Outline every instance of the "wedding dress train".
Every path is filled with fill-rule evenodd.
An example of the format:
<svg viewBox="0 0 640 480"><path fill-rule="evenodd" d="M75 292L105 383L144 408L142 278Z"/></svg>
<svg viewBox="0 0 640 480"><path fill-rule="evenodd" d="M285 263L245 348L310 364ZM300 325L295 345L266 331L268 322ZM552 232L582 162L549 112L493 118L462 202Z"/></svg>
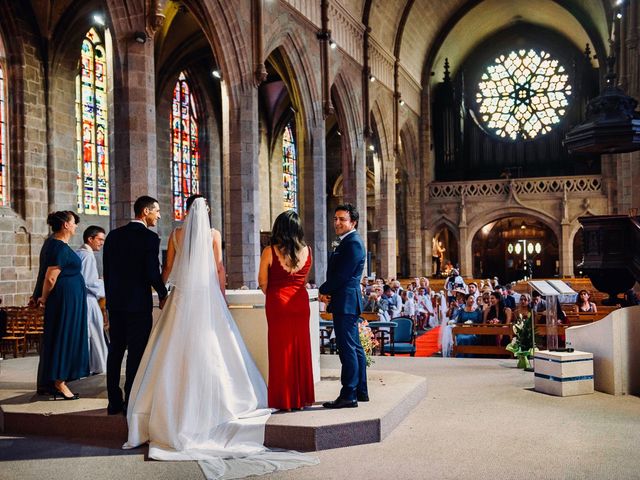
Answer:
<svg viewBox="0 0 640 480"><path fill-rule="evenodd" d="M171 278L175 286L152 332L133 384L127 414L129 430L128 440L122 448L133 448L149 441L149 458L161 460L198 460L207 478L237 478L318 463L318 459L295 452L272 452L264 447L264 431L271 412L267 407L267 391L265 383L245 345L220 290L212 250L211 232L205 201L198 198L193 204L184 227L183 245L178 252Z"/></svg>

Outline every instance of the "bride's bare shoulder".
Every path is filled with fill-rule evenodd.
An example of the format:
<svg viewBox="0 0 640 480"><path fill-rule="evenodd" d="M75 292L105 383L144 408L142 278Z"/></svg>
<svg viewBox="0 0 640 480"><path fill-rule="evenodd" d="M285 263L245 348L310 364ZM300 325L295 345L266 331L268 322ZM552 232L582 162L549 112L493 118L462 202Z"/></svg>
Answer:
<svg viewBox="0 0 640 480"><path fill-rule="evenodd" d="M221 234L217 229L213 228L211 228L211 234L213 239L216 240L220 240L221 238Z"/></svg>

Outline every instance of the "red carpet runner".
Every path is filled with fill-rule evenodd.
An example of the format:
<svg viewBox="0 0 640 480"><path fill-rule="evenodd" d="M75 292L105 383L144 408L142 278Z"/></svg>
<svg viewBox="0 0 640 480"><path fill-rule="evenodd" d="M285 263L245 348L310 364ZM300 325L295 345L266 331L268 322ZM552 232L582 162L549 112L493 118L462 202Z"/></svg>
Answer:
<svg viewBox="0 0 640 480"><path fill-rule="evenodd" d="M422 335L416 338L416 357L429 357L433 355L440 350L438 344L438 339L440 327L441 326L437 326Z"/></svg>

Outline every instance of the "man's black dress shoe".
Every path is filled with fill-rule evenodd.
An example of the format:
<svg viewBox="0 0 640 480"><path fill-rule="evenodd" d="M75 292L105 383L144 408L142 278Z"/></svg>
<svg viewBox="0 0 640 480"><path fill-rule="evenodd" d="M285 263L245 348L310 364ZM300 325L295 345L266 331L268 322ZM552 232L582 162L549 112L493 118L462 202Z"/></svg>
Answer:
<svg viewBox="0 0 640 480"><path fill-rule="evenodd" d="M107 406L107 411L108 415L113 415L122 414L126 415L126 412L122 406L118 407Z"/></svg>
<svg viewBox="0 0 640 480"><path fill-rule="evenodd" d="M369 398L368 394L359 394L361 393L357 394L357 401L360 402L369 402Z"/></svg>
<svg viewBox="0 0 640 480"><path fill-rule="evenodd" d="M352 401L343 399L339 397L335 401L331 401L323 403L324 408L334 409L349 408L354 408L359 406L356 400Z"/></svg>

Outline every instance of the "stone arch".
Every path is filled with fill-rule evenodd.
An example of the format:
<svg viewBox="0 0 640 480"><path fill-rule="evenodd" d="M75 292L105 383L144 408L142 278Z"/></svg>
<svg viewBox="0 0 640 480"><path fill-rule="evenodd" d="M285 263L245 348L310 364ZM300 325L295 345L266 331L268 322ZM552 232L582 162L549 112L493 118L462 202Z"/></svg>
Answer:
<svg viewBox="0 0 640 480"><path fill-rule="evenodd" d="M353 93L355 88L351 83L346 75L340 73L336 75L333 86L331 88L332 97L336 111L338 120L338 124L343 135L346 133L347 139L344 143L347 156L352 162L355 150L362 147L363 140L362 135L363 122L358 102Z"/></svg>
<svg viewBox="0 0 640 480"><path fill-rule="evenodd" d="M535 210L517 206L512 206L503 208L498 211L488 211L482 213L471 222L468 225L469 238L472 239L482 226L494 221L504 218L515 216L528 216L539 220L552 230L559 240L561 237L561 231L557 220L548 214ZM469 247L470 249L470 240Z"/></svg>
<svg viewBox="0 0 640 480"><path fill-rule="evenodd" d="M269 53L265 58L269 58L274 51L279 50L285 62L291 80L291 96L304 114L303 118L305 130L309 130L315 126L323 120L317 71L313 67L313 63L308 53L309 49L304 37L294 30L290 29L273 39L269 42L275 46L268 49Z"/></svg>
<svg viewBox="0 0 640 480"><path fill-rule="evenodd" d="M50 59L48 65L48 76L47 101L48 115L51 119L47 133L50 151L48 164L49 194L50 209L66 209L77 211L77 188L76 177L78 173L77 158L78 154L76 124L76 80L80 59L82 43L87 33L94 27L107 51L107 103L110 215L80 214L81 222L100 226L108 230L113 216L113 186L117 182L114 149L114 91L117 75L114 68L114 55L112 38L108 20L105 27L92 23L93 11L104 11L105 3L100 0L93 0L82 4L77 8L70 8L65 11L55 26L51 41Z"/></svg>
<svg viewBox="0 0 640 480"><path fill-rule="evenodd" d="M476 235L484 225L502 219L517 216L531 217L539 221L552 231L558 241L559 255L559 261L561 265L563 259L562 254L563 237L561 227L558 221L550 215L541 211L519 206L509 206L496 211L486 211L479 214L464 230L466 230L465 234L461 236L461 242L460 247L461 253L461 257L466 264L461 267L467 272L472 273L472 267L471 262L473 257L472 252L472 247L473 241Z"/></svg>
<svg viewBox="0 0 640 480"><path fill-rule="evenodd" d="M189 81L198 119L200 156L199 173L200 192L211 200L221 197L222 190L221 167L221 144L219 108L207 92L210 87L207 82L210 73L191 68L188 66L167 76L156 89L156 107L157 183L157 197L161 205L173 206L171 142L172 127L169 122L169 112L171 108L174 88L181 71L184 71ZM171 206L158 223L158 234L166 242L172 229L176 226ZM212 226L223 231L222 218L222 202L210 201Z"/></svg>
<svg viewBox="0 0 640 480"><path fill-rule="evenodd" d="M2 209L3 220L0 226L0 235L3 239L4 261L0 285L4 293L2 297L5 305L25 305L32 292L32 281L37 271L38 253L44 239L49 234L45 220L48 212L47 155L47 122L45 93L46 89L43 42L36 28L30 2L0 2L0 33L4 47L3 63L6 87L9 93L7 100L7 116L9 204Z"/></svg>

